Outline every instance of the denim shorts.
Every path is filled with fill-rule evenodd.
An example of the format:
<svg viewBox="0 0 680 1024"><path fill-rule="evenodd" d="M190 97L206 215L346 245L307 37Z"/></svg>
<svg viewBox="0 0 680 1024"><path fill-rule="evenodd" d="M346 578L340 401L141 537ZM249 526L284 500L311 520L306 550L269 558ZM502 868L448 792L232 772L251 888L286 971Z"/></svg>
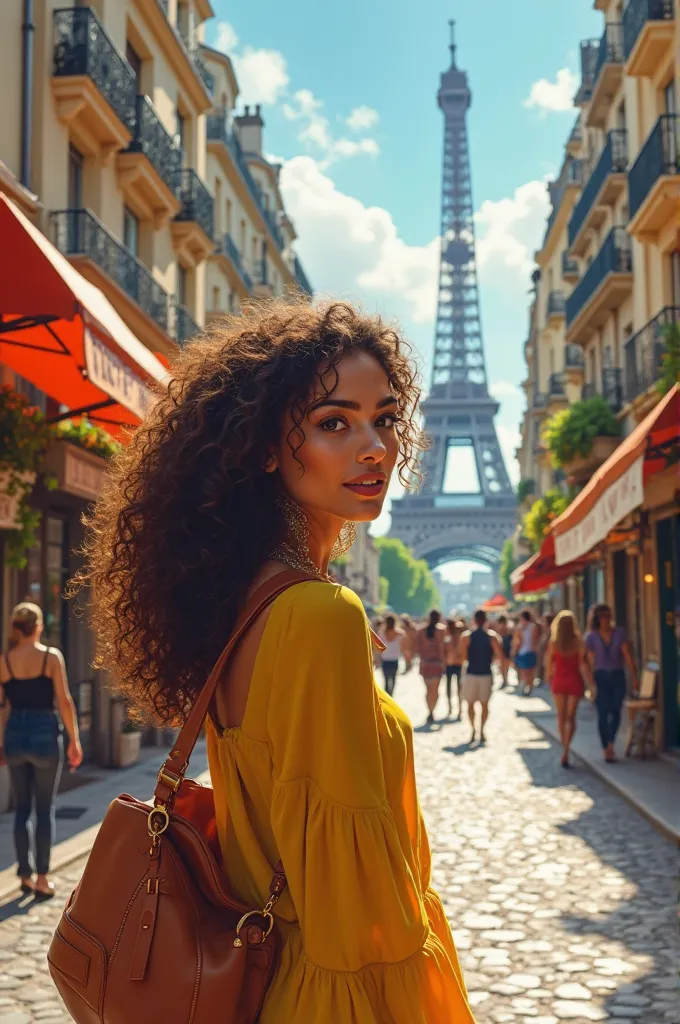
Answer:
<svg viewBox="0 0 680 1024"><path fill-rule="evenodd" d="M516 656L516 667L521 670L528 670L536 667L537 663L537 656L535 651L529 651L531 652L518 653Z"/></svg>
<svg viewBox="0 0 680 1024"><path fill-rule="evenodd" d="M28 710L19 709L11 711L5 730L4 752L8 759L28 755L39 758L59 757L62 751L62 729L56 713L51 710Z"/></svg>

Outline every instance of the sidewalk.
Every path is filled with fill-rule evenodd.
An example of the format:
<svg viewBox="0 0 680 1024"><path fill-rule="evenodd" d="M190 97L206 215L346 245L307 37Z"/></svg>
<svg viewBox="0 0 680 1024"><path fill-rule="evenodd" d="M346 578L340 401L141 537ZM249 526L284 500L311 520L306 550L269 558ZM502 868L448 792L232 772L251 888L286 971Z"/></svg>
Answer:
<svg viewBox="0 0 680 1024"><path fill-rule="evenodd" d="M577 719L577 732L572 744L573 755L607 783L641 815L672 841L680 845L680 771L675 763L664 759L650 759L626 758L624 754L625 744L623 727L619 732L616 743L617 763L607 764L603 759L597 728L596 708L585 700L580 703ZM517 712L524 714L551 738L559 741L557 719L549 690L541 686L531 698L517 698Z"/></svg>
<svg viewBox="0 0 680 1024"><path fill-rule="evenodd" d="M55 800L56 820L56 841L52 853L51 871L59 870L88 851L91 847L106 810L113 799L120 794L126 792L143 799L149 799L153 791L158 770L167 752L163 747L143 747L141 753L141 759L136 765L125 769L101 769L86 765L78 771L95 780L80 786L76 786L58 794ZM0 816L0 900L17 887L13 831L14 813L10 811ZM189 776L201 782L208 782L206 745L204 740L198 742L192 755Z"/></svg>

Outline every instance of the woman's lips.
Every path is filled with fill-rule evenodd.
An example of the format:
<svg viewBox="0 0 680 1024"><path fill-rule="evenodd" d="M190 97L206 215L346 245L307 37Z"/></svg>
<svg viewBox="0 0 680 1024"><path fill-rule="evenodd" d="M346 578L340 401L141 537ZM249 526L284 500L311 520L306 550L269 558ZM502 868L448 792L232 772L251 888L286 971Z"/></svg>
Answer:
<svg viewBox="0 0 680 1024"><path fill-rule="evenodd" d="M385 485L385 480L369 483L347 483L343 485L354 493L366 497L376 497L381 493Z"/></svg>

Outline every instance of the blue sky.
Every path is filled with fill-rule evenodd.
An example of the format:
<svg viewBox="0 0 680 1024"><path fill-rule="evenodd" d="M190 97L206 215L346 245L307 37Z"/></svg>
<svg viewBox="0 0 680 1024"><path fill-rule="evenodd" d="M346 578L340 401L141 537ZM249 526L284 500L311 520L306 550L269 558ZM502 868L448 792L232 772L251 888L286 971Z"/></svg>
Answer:
<svg viewBox="0 0 680 1024"><path fill-rule="evenodd" d="M347 0L339 6L301 0L285 5L270 0L234 5L222 0L213 0L216 17L208 26L207 41L232 55L242 92L239 103L262 102L265 121L265 152L284 163L281 180L284 198L299 233L297 248L314 287L322 293L359 298L369 307L398 318L415 347L428 383L434 323L443 120L435 102L440 73L448 66L448 18L456 18L457 64L467 71L473 95L469 126L484 339L491 390L502 404L496 427L508 458L515 447L523 402L517 387L524 375L522 348L527 333L527 303L533 252L540 245L548 206L545 181L559 169L564 143L576 113L570 103L577 81L579 41L602 33L602 21L589 0L436 0Z"/></svg>

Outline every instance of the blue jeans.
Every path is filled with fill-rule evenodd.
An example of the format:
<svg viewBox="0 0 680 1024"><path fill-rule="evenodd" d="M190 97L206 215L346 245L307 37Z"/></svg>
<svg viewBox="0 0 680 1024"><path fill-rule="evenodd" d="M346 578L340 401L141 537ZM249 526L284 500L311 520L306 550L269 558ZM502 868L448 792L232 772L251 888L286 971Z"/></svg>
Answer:
<svg viewBox="0 0 680 1024"><path fill-rule="evenodd" d="M614 743L620 724L622 707L626 690L625 675L624 670L595 670L594 676L597 687L597 697L595 701L598 713L598 727L602 748L606 749L609 745Z"/></svg>
<svg viewBox="0 0 680 1024"><path fill-rule="evenodd" d="M34 872L31 863L29 821L34 803L36 815L35 836L35 871L39 874L48 874L55 827L53 803L60 777L63 760L61 730L56 714L51 711L12 710L5 732L5 749L15 801L15 817L14 838L18 864L17 874L21 877L28 877Z"/></svg>

